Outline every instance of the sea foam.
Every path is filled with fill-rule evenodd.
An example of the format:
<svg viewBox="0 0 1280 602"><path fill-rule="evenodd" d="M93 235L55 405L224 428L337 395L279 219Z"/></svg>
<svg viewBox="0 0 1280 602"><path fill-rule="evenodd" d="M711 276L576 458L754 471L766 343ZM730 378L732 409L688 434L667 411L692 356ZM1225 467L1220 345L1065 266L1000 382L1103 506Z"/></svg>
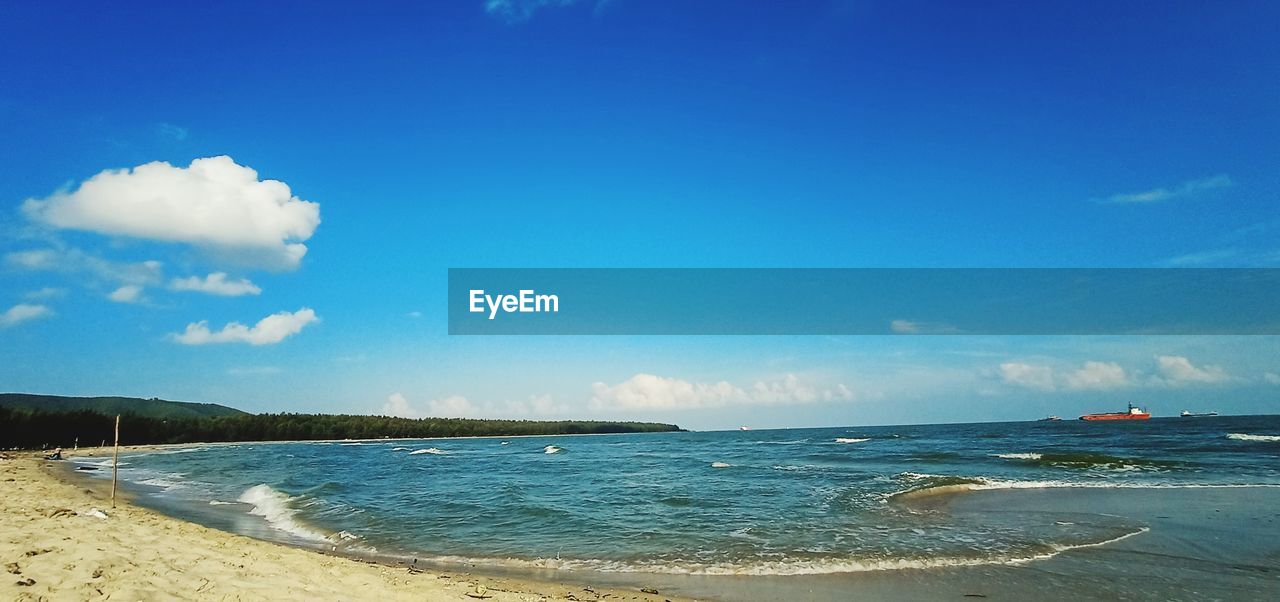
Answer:
<svg viewBox="0 0 1280 602"><path fill-rule="evenodd" d="M433 447L430 448L422 449L412 451L408 454L411 455L430 454L437 455L445 455L449 452Z"/></svg>
<svg viewBox="0 0 1280 602"><path fill-rule="evenodd" d="M858 443L865 442L871 440L868 438L835 438L834 442L845 444Z"/></svg>
<svg viewBox="0 0 1280 602"><path fill-rule="evenodd" d="M1258 435L1250 434L1232 433L1225 436L1229 439L1244 441L1259 442L1280 442L1280 436L1272 435Z"/></svg>
<svg viewBox="0 0 1280 602"><path fill-rule="evenodd" d="M273 528L310 541L321 542L330 541L327 536L301 523L297 516L297 511L289 504L294 498L272 488L264 483L249 488L239 496L238 501L253 506L249 513L261 517Z"/></svg>

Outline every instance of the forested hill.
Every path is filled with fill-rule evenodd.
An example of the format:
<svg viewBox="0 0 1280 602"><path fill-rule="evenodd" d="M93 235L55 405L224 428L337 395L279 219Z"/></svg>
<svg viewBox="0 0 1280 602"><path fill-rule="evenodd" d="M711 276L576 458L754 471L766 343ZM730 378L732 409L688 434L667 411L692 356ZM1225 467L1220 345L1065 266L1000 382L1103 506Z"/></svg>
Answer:
<svg viewBox="0 0 1280 602"><path fill-rule="evenodd" d="M246 415L247 413L237 409L212 403L200 403L169 401L156 398L147 399L124 397L72 397L18 393L0 393L0 407L45 412L68 412L87 410L109 415L128 414L144 417L166 419Z"/></svg>
<svg viewBox="0 0 1280 602"><path fill-rule="evenodd" d="M164 418L138 415L127 411L121 412L121 443L125 445L208 442L361 439L623 433L680 431L677 425L642 422L501 420L448 418L409 419L380 416L308 414L247 414L234 409L235 415ZM93 410L51 411L45 407L36 408L0 405L0 449L83 446L96 445L113 440L114 414Z"/></svg>

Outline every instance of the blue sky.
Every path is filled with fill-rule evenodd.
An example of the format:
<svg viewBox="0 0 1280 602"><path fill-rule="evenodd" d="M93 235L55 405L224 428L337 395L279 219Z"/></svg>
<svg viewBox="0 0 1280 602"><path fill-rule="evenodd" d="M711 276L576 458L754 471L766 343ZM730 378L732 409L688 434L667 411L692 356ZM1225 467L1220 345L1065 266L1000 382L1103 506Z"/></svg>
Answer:
<svg viewBox="0 0 1280 602"><path fill-rule="evenodd" d="M950 2L700 2L460 0L428 3L131 3L104 8L71 2L3 3L0 20L0 389L65 394L121 394L222 402L252 410L662 419L697 428L1018 419L1102 409L1133 399L1170 414L1185 406L1229 412L1280 412L1280 346L1273 337L448 337L443 298L447 267L1275 267L1280 258L1280 44L1272 34L1280 9L1266 2L985 3L980 7ZM218 195L194 183L205 168L220 167Z"/></svg>

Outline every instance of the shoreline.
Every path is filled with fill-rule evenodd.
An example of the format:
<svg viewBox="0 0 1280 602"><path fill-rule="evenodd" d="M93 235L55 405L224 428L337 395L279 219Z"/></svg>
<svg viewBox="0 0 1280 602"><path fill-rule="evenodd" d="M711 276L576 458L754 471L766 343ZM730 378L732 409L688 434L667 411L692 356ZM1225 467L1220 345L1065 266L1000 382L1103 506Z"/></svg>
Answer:
<svg viewBox="0 0 1280 602"><path fill-rule="evenodd" d="M667 594L475 572L397 566L247 537L167 516L134 503L130 494L118 492L116 508L111 508L109 482L71 474L72 465L43 460L40 452L7 452L0 466L0 563L7 568L0 578L0 598L18 600L150 599L161 593L176 599L235 599L312 600L356 597L381 600L472 599L500 602L555 600L631 600L651 602L690 600ZM64 458L92 456L81 451L64 453Z"/></svg>
<svg viewBox="0 0 1280 602"><path fill-rule="evenodd" d="M360 582L361 597L400 599L472 599L469 589L482 584L496 600L748 600L933 599L968 596L1015 601L1060 598L1065 590L1075 592L1078 599L1273 599L1280 594L1280 542L1268 540L1263 533L1280 528L1280 489L1273 487L1112 488L1079 487L992 489L945 486L896 500L926 519L1001 517L1019 513L1043 523L1120 517L1140 530L1101 543L1071 546L1025 562L960 565L911 566L851 572L773 575L739 574L622 573L551 569L527 569L419 560L415 567L395 556L381 557L261 539L201 525L194 519L175 518L132 497L147 494L122 487L120 509L108 509L109 480L75 472L74 459L110 457L111 447L64 452L67 462L43 462L37 452L21 452L18 459L0 461L0 532L21 535L0 544L0 564L44 563L45 578L25 569L17 578L34 577L36 585L13 587L13 580L0 581L0 593L46 595L54 599L95 599L96 589L84 589L98 580L71 566L24 553L61 549L41 542L54 535L73 542L84 534L67 532L67 526L103 527L121 520L132 543L122 544L117 534L103 536L116 545L134 545L124 557L146 559L132 573L152 578L150 589L120 590L120 576L105 575L126 598L162 590L187 599L220 598L234 592L255 598L290 599L341 598L339 589L304 589L289 577L303 575L322 584ZM154 582L158 567L173 567L168 553L199 565L191 592ZM11 494L4 479L15 477L15 467L40 494ZM194 444L121 447L121 456L190 447ZM253 556L252 567L288 567L243 576L242 556ZM86 559L98 563L105 550L91 537ZM104 520L85 516L94 505L111 516ZM77 559L86 553L85 540L68 549ZM52 583L57 590L42 594L39 582ZM64 506L77 515L49 516ZM47 531L22 522L15 514L40 526L53 526ZM209 559L189 552L209 549ZM658 590L660 595L645 594L641 588ZM210 595L205 580L220 593Z"/></svg>

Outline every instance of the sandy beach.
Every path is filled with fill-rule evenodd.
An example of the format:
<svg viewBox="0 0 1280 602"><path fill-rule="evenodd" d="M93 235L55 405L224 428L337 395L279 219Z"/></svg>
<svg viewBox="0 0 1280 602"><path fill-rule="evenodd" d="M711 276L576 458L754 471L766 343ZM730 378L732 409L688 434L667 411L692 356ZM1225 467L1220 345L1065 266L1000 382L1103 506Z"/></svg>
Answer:
<svg viewBox="0 0 1280 602"><path fill-rule="evenodd" d="M558 600L618 600L659 601L680 598L625 589L570 585L453 572L421 571L375 564L251 539L177 520L131 504L121 496L112 509L108 491L96 483L73 481L58 464L44 461L31 452L6 453L0 464L0 559L5 571L0 578L0 600L155 600L491 600L495 602Z"/></svg>

